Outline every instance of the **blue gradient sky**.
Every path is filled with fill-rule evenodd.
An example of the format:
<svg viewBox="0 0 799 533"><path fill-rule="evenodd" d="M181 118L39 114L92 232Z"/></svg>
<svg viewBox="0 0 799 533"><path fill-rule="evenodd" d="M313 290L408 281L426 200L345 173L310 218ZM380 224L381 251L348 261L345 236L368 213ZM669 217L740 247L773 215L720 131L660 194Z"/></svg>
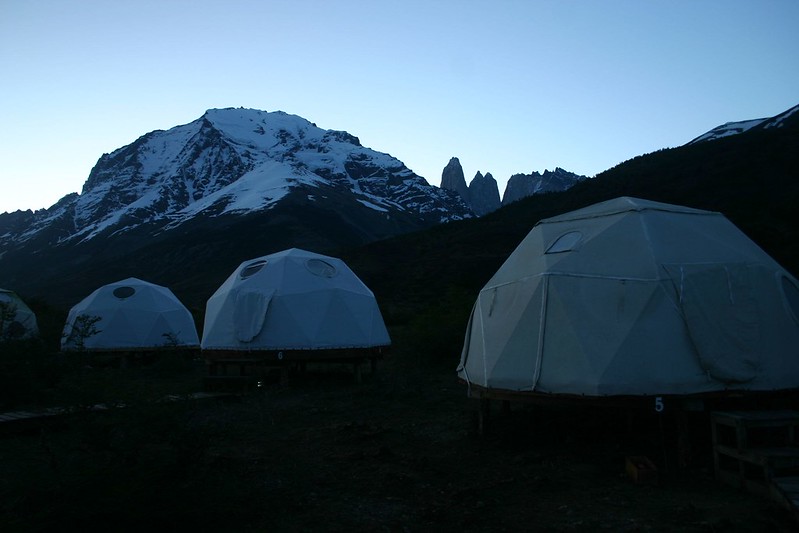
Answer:
<svg viewBox="0 0 799 533"><path fill-rule="evenodd" d="M300 115L323 128L345 130L359 137L363 145L395 156L433 185L439 185L443 168L453 155L460 158L468 183L477 171L493 173L503 193L509 175L561 167L590 177L636 155L680 145L724 122L773 116L799 103L799 0L581 0L398 1L246 0L207 1L197 0L0 0L0 212L48 207L70 192L79 192L97 159L150 131L188 123L210 108L241 106Z"/></svg>

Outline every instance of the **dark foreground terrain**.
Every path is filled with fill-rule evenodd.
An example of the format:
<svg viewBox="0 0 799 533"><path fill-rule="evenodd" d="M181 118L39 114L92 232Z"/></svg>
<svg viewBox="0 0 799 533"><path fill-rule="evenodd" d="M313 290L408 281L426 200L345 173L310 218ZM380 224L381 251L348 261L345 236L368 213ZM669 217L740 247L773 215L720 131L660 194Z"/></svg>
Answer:
<svg viewBox="0 0 799 533"><path fill-rule="evenodd" d="M181 531L792 531L797 527L785 510L770 501L715 482L704 444L710 427L700 426L692 459L680 470L670 449L670 422L645 413L630 419L609 409L514 406L509 414L496 408L485 436L475 433L475 401L467 399L465 387L456 381L453 363L425 362L395 354L357 385L349 368L318 367L282 386L277 380L240 397L194 400L179 395L200 388L205 365L201 362L122 369L81 367L61 378L49 401L70 396L86 407L92 395L121 397L126 405L100 412L87 410L15 430L0 427L0 529L4 531L141 531L146 529ZM634 484L625 473L625 457L644 454L658 465L658 485ZM167 389L179 394L177 401L153 401Z"/></svg>

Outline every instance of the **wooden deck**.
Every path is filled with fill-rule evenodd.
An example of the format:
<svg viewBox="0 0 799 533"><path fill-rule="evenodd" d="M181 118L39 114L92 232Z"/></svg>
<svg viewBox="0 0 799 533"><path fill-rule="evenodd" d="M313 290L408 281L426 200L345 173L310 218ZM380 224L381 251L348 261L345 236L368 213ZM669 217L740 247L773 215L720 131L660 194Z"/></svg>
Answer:
<svg viewBox="0 0 799 533"><path fill-rule="evenodd" d="M715 475L720 481L753 493L771 497L783 506L799 521L799 434L799 412L791 410L779 410L763 411L753 410L749 411L721 411L712 413L711 418Z"/></svg>
<svg viewBox="0 0 799 533"><path fill-rule="evenodd" d="M771 496L787 508L797 522L799 522L799 477L795 476L787 476L785 477L777 477L773 478L770 486L771 490Z"/></svg>
<svg viewBox="0 0 799 533"><path fill-rule="evenodd" d="M118 408L124 408L125 404L108 404L101 403L88 406L56 407L38 409L22 410L0 413L0 434L20 432L37 429L42 423L63 418L77 413L100 412ZM169 402L187 400L199 401L204 400L229 398L238 395L228 392L198 392L185 395L168 395L160 400Z"/></svg>
<svg viewBox="0 0 799 533"><path fill-rule="evenodd" d="M205 389L211 391L225 390L246 391L259 387L264 383L267 375L273 370L280 372L280 382L287 385L290 370L297 369L302 372L308 364L342 364L351 366L355 382L361 384L364 364L368 363L372 373L376 372L377 361L384 358L388 352L387 346L368 348L322 349L288 350L207 350L203 352L208 369L204 382Z"/></svg>

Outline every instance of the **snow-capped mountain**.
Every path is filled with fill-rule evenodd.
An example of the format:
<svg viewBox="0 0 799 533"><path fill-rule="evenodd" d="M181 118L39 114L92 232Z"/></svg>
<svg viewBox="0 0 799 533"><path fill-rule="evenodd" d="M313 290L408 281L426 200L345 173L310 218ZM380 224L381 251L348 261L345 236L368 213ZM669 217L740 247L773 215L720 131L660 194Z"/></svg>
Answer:
<svg viewBox="0 0 799 533"><path fill-rule="evenodd" d="M715 140L746 132L751 130L777 128L783 128L788 120L793 121L799 120L799 104L788 110L773 117L748 120L744 121L730 122L720 125L690 141L688 145L694 144L705 141Z"/></svg>
<svg viewBox="0 0 799 533"><path fill-rule="evenodd" d="M101 284L132 276L167 285L206 284L243 260L294 247L325 253L356 246L449 221L474 217L469 207L456 194L431 185L391 155L362 146L358 138L346 132L322 129L300 116L249 109L211 109L195 121L163 131L153 131L99 159L80 192L67 195L49 209L0 214L0 286L13 287L26 293L67 304Z"/></svg>
<svg viewBox="0 0 799 533"><path fill-rule="evenodd" d="M130 231L147 224L156 232L174 228L198 217L218 217L224 215L241 215L269 210L292 192L305 189L309 201L325 202L328 190L346 191L363 206L382 213L403 212L430 224L471 217L470 209L453 194L428 184L394 157L362 146L357 137L343 131L325 130L300 117L282 112L268 112L251 109L212 109L193 122L167 130L148 133L129 145L101 157L85 183L81 194L68 195L50 208L27 217L27 224L0 224L0 246L22 242L59 227L52 244L87 241L98 236Z"/></svg>

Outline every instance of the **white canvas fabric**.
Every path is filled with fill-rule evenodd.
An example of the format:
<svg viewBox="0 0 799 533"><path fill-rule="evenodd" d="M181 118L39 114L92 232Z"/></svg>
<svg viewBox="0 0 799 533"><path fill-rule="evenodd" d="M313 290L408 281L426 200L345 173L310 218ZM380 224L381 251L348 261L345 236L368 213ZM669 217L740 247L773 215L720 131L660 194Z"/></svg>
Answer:
<svg viewBox="0 0 799 533"><path fill-rule="evenodd" d="M201 345L204 350L292 350L377 347L390 345L390 339L373 293L342 260L298 249L290 249L242 263L207 301L203 335Z"/></svg>
<svg viewBox="0 0 799 533"><path fill-rule="evenodd" d="M68 351L80 349L83 341L83 349L93 350L148 349L174 347L199 347L199 339L193 319L189 311L168 288L134 278L129 278L99 288L72 308L68 315L61 341L62 350ZM81 337L77 332L81 316L100 318L95 324L96 334Z"/></svg>
<svg viewBox="0 0 799 533"><path fill-rule="evenodd" d="M21 339L33 337L39 334L37 319L34 313L22 300L16 293L10 290L0 289L0 304L5 315L0 318L2 322L2 327L0 327L0 341L12 339Z"/></svg>
<svg viewBox="0 0 799 533"><path fill-rule="evenodd" d="M472 312L457 373L468 384L509 391L596 396L616 395L693 394L732 390L766 391L799 387L799 282L719 213L624 197L538 222L481 291Z"/></svg>

